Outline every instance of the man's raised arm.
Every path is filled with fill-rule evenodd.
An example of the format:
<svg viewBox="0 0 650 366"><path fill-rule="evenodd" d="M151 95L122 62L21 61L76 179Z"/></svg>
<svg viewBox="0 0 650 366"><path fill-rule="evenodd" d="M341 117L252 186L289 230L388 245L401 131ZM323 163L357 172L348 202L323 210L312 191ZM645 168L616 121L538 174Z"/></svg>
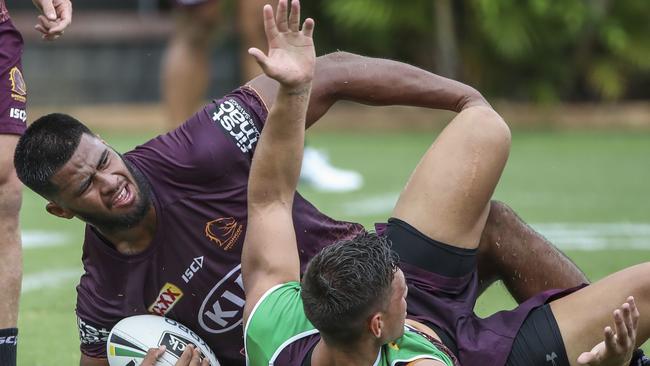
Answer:
<svg viewBox="0 0 650 366"><path fill-rule="evenodd" d="M367 57L344 52L337 52L317 58L312 93L307 115L307 126L311 125L321 117L336 101L345 100L371 105L405 105L437 109L444 109L458 112L470 106L489 105L478 91L467 85L432 73L407 64L391 60ZM277 82L262 74L248 83L255 89L270 107L273 103L278 86Z"/></svg>
<svg viewBox="0 0 650 366"><path fill-rule="evenodd" d="M267 290L277 284L299 280L300 268L297 246L292 217L293 199L298 181L303 152L305 119L315 64L315 55L312 37L314 22L308 18L300 31L299 0L292 0L289 17L287 0L280 0L275 17L271 5L264 6L264 22L269 48L268 57L257 49L248 50L268 76L279 82L280 86L255 152L249 177L248 194L248 221L242 256L242 275L247 299L244 314L244 324L253 307Z"/></svg>

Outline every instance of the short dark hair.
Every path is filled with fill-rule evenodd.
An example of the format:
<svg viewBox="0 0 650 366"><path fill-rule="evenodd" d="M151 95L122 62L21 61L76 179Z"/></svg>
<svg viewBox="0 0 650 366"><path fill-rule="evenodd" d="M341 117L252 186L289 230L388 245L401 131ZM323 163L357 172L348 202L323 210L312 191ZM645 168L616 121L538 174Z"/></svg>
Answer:
<svg viewBox="0 0 650 366"><path fill-rule="evenodd" d="M391 293L391 287L398 264L398 256L391 248L390 242L385 237L372 233L364 233L351 240L344 241L325 248L311 260L303 276L301 295L306 316L319 331L326 342L336 345L349 346L360 338L364 332L363 324L373 312L385 309L388 304Z"/></svg>
<svg viewBox="0 0 650 366"><path fill-rule="evenodd" d="M14 165L19 179L28 187L43 197L50 198L59 190L51 181L52 176L64 165L68 162L77 148L83 134L94 135L90 129L75 118L65 114L53 113L41 117L31 124L18 142L14 157Z"/></svg>

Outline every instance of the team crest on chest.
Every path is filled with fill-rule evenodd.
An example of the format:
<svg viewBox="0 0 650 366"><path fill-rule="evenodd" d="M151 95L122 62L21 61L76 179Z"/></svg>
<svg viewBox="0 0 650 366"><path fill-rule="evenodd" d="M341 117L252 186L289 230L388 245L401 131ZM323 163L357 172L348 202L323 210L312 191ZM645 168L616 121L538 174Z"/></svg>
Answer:
<svg viewBox="0 0 650 366"><path fill-rule="evenodd" d="M238 223L233 217L227 217L225 218L220 218L208 222L205 227L205 236L211 241L215 242L218 246L226 251L231 250L237 243L243 231L243 225Z"/></svg>
<svg viewBox="0 0 650 366"><path fill-rule="evenodd" d="M152 305L148 309L149 312L160 316L164 316L172 309L175 304L179 302L183 295L183 293L178 287L171 283L166 283L161 289L156 299Z"/></svg>
<svg viewBox="0 0 650 366"><path fill-rule="evenodd" d="M11 84L11 96L15 101L25 102L27 93L26 84L19 68L14 66L9 73L9 77Z"/></svg>

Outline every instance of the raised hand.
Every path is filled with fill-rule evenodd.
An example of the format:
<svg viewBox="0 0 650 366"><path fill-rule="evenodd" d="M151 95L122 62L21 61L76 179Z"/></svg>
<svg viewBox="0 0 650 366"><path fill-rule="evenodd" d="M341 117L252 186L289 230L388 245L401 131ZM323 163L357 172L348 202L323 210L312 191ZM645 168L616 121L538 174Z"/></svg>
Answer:
<svg viewBox="0 0 650 366"><path fill-rule="evenodd" d="M265 31L269 48L268 55L256 48L250 48L248 52L254 57L263 70L265 74L281 83L285 87L292 88L299 87L312 81L315 62L315 51L312 36L315 22L310 18L306 19L300 30L300 5L299 0L292 0L289 14L288 0L279 0L275 16L271 5L265 5L263 11Z"/></svg>
<svg viewBox="0 0 650 366"><path fill-rule="evenodd" d="M38 24L35 25L35 29L42 33L43 39L51 41L56 39L63 35L65 28L71 23L72 15L72 4L70 0L33 0L34 5L44 14L38 16Z"/></svg>
<svg viewBox="0 0 650 366"><path fill-rule="evenodd" d="M624 304L614 311L613 316L615 324L615 332L608 325L604 330L604 341L599 343L589 352L584 352L578 357L577 361L579 365L600 366L625 366L629 365L636 344L636 334L640 315L635 303L634 299L631 295Z"/></svg>

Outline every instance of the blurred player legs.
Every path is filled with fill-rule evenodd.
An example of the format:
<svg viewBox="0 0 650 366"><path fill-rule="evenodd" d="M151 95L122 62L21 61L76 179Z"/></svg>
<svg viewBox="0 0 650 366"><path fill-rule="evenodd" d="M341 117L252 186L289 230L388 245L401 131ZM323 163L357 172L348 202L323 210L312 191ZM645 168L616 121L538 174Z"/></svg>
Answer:
<svg viewBox="0 0 650 366"><path fill-rule="evenodd" d="M169 120L170 129L176 127L196 112L203 102L211 80L210 57L213 46L213 41L220 19L222 2L217 0L177 0L176 5L176 31L170 40L163 59L161 80L163 101ZM363 183L362 177L358 172L340 169L331 165L323 152L307 147L301 172L301 181L320 191L331 192L345 192L359 189ZM237 1L238 30L240 34L240 43L239 52L241 72L240 78L243 83L262 73L254 59L247 54L248 48L253 47L264 49L266 42L263 25L260 20L261 9L269 1L263 0Z"/></svg>
<svg viewBox="0 0 650 366"><path fill-rule="evenodd" d="M344 192L357 190L361 188L363 184L363 177L357 171L345 170L332 166L329 162L327 156L323 152L308 146L304 150L304 154L300 177L300 181L311 186L318 191L329 192Z"/></svg>

